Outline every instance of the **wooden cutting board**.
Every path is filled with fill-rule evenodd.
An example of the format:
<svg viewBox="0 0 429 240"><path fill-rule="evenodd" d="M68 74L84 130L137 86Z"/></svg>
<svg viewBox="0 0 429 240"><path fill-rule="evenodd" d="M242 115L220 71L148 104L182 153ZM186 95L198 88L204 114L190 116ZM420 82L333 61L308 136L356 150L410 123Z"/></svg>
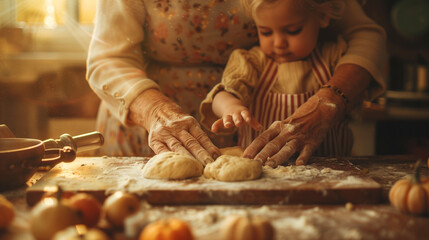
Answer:
<svg viewBox="0 0 429 240"><path fill-rule="evenodd" d="M152 205L222 204L340 204L349 202L370 204L379 202L381 198L381 185L365 175L349 161L332 158L313 158L307 166L282 166L275 169L264 167L263 176L259 179L253 181L233 182L222 182L201 177L192 179L178 181L156 180L142 178L142 170L149 158L80 157L70 163L60 163L44 175L38 182L27 189L26 194L27 203L31 206L41 199L42 195L60 185L65 192L85 192L93 195L102 201L110 194L116 191L126 191L134 193Z"/></svg>

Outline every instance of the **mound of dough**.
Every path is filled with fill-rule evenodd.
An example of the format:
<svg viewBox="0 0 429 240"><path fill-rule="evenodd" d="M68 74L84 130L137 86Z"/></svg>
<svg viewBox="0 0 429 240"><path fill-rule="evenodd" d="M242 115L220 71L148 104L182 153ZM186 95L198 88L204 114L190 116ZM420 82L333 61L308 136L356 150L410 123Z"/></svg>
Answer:
<svg viewBox="0 0 429 240"><path fill-rule="evenodd" d="M221 181L225 181L229 182L234 181L243 181L256 179L260 177L262 172L262 163L259 161L241 157L229 155L223 155L218 158L214 162L207 164L204 170L204 177L209 178L215 179Z"/></svg>
<svg viewBox="0 0 429 240"><path fill-rule="evenodd" d="M143 169L143 177L151 179L161 179L178 180L192 178L201 176L203 172L203 165L197 160L193 157L173 152L165 152L160 154L156 155L150 159Z"/></svg>
<svg viewBox="0 0 429 240"><path fill-rule="evenodd" d="M220 151L222 155L228 155L241 157L242 156L244 151L242 147L238 146L233 146L235 147L231 147L221 148Z"/></svg>

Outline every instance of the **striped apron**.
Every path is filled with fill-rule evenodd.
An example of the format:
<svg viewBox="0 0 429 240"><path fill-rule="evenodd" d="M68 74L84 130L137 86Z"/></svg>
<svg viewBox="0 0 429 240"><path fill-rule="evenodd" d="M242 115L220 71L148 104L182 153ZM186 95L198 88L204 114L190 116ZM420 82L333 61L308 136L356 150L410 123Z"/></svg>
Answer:
<svg viewBox="0 0 429 240"><path fill-rule="evenodd" d="M272 93L271 89L278 79L277 74L278 65L274 61L270 59L267 64L255 88L250 111L257 120L261 123L262 127L261 131L256 131L246 124L239 128L239 140L238 144L245 149L249 144L275 121L280 121L285 119L292 115L296 110L312 96L316 92L312 91L302 93L292 94ZM343 121L329 130L324 140L314 154L318 156L334 156L340 154L343 156L350 156L353 143L353 136L351 131L348 127L347 122ZM317 51L314 51L310 57L312 65L312 72L321 86L327 83L331 79L331 74L328 66Z"/></svg>

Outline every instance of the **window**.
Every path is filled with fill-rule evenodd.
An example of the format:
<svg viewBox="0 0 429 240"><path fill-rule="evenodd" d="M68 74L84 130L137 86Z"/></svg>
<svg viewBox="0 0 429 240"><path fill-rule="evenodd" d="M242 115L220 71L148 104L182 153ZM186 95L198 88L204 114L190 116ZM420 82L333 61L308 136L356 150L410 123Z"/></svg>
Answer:
<svg viewBox="0 0 429 240"><path fill-rule="evenodd" d="M83 24L92 24L95 14L95 10L96 0L15 0L15 10L16 22L34 26L38 26L42 25L48 28L54 28L58 26L63 26L63 25L76 23Z"/></svg>
<svg viewBox="0 0 429 240"><path fill-rule="evenodd" d="M30 39L24 43L20 44L19 49L28 52L78 52L83 53L87 52L92 33L96 7L96 0L0 0L0 9L2 9L0 16L0 49L1 47L1 40L5 38L12 45L16 44L10 38L10 36L2 35L2 29L13 29L14 32L18 32L23 36L19 39Z"/></svg>

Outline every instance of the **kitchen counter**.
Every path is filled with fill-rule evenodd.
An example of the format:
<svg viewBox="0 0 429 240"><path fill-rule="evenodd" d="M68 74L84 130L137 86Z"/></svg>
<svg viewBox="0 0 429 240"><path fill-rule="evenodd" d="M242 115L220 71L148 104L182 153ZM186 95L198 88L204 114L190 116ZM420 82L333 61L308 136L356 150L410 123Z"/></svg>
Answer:
<svg viewBox="0 0 429 240"><path fill-rule="evenodd" d="M306 205L296 204L274 205L209 205L147 206L130 220L125 232L115 234L120 239L134 239L124 237L137 234L143 224L157 219L174 216L189 221L197 239L219 239L219 232L222 228L222 220L230 215L258 215L270 219L276 230L276 239L284 239L288 238L297 239L426 239L429 234L429 216L421 217L400 213L389 204L387 197L388 191L396 181L411 173L415 158L408 156L374 156L370 157L356 157L348 159L366 175L370 177L382 186L382 198L380 203L376 204L316 204ZM0 233L0 239L32 239L31 235L28 230L28 221L31 208L27 205L25 197L25 188L1 193L14 203L17 215L16 219L8 229ZM34 185L46 173L38 171L27 184ZM422 176L429 177L429 170L425 163L422 169Z"/></svg>

